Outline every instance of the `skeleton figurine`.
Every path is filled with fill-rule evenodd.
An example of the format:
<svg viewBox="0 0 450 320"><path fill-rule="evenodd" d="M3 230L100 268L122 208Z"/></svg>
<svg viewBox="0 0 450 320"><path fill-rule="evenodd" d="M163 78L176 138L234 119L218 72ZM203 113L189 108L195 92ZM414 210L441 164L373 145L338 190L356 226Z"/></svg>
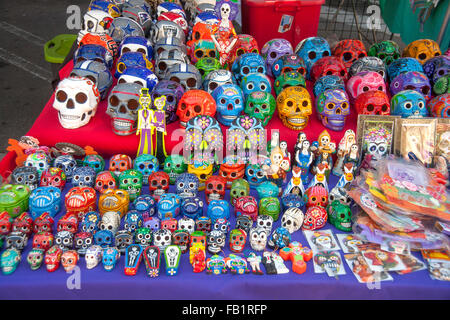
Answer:
<svg viewBox="0 0 450 320"><path fill-rule="evenodd" d="M257 253L251 251L247 254L246 258L249 263L253 273L257 275L263 275L263 273L261 269L260 270L261 257L255 254Z"/></svg>

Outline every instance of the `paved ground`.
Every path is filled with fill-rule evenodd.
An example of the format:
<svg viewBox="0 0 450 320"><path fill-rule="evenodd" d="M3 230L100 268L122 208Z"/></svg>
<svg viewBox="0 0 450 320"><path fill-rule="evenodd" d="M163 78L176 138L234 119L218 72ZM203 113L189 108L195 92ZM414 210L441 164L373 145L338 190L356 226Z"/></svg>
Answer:
<svg viewBox="0 0 450 320"><path fill-rule="evenodd" d="M46 42L58 34L65 33L76 33L76 30L68 30L66 26L66 20L69 15L66 13L67 7L75 2L71 0L42 0L36 1L16 0L14 1L0 1L0 32L2 40L0 44L0 140L0 160L5 150L8 138L18 138L27 132L49 98L52 92L50 81L52 77L50 64L45 61L43 47ZM90 0L78 1L81 8L81 12L85 12Z"/></svg>

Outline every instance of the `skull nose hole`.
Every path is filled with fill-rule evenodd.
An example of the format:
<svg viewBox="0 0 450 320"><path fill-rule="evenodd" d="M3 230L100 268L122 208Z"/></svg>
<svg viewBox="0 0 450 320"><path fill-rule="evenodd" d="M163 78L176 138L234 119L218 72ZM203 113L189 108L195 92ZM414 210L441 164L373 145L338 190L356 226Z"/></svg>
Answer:
<svg viewBox="0 0 450 320"><path fill-rule="evenodd" d="M66 106L68 109L74 109L75 107L74 103L72 99L69 99Z"/></svg>
<svg viewBox="0 0 450 320"><path fill-rule="evenodd" d="M297 113L301 111L300 108L297 107L296 110Z"/></svg>
<svg viewBox="0 0 450 320"><path fill-rule="evenodd" d="M233 105L232 104L228 104L227 109L228 110L233 110Z"/></svg>
<svg viewBox="0 0 450 320"><path fill-rule="evenodd" d="M127 108L126 110L125 106L121 105L123 106L120 106L119 111L121 113L126 113L127 112Z"/></svg>
<svg viewBox="0 0 450 320"><path fill-rule="evenodd" d="M187 111L186 113L186 117L189 117L190 115L190 111Z"/></svg>
<svg viewBox="0 0 450 320"><path fill-rule="evenodd" d="M336 110L336 114L341 114L341 110L339 108Z"/></svg>

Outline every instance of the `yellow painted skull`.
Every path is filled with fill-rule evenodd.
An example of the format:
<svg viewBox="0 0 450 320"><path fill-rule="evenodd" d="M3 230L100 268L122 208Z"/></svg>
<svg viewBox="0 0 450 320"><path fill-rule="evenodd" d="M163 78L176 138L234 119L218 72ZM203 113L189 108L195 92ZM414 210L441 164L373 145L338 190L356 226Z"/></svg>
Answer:
<svg viewBox="0 0 450 320"><path fill-rule="evenodd" d="M403 57L409 57L416 58L422 65L428 60L436 56L441 55L441 51L438 44L434 41L430 39L420 39L410 43L403 51Z"/></svg>
<svg viewBox="0 0 450 320"><path fill-rule="evenodd" d="M128 192L126 190L116 189L108 189L105 193L101 194L99 200L99 206L98 204L100 214L102 215L106 212L111 211L119 212L121 218L128 212L128 210L130 201Z"/></svg>
<svg viewBox="0 0 450 320"><path fill-rule="evenodd" d="M188 164L188 173L190 173L194 174L198 177L199 181L199 191L201 191L205 189L205 183L208 178L212 175L213 171L213 164L206 165L206 164L200 166L196 166L192 164Z"/></svg>
<svg viewBox="0 0 450 320"><path fill-rule="evenodd" d="M293 86L284 89L277 97L277 108L279 116L284 125L289 128L295 130L303 130L308 123L309 117L312 113L312 104L310 95L306 88L298 86Z"/></svg>

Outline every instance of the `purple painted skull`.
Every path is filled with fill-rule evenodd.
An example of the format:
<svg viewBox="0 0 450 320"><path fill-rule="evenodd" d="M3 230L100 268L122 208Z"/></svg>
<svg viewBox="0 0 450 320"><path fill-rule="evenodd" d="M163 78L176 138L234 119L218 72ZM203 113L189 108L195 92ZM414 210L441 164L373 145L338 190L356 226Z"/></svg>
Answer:
<svg viewBox="0 0 450 320"><path fill-rule="evenodd" d="M392 80L390 87L391 94L395 95L400 92L406 90L413 90L423 95L426 101L431 100L431 86L429 81L427 77L424 73L412 71L410 72L402 73Z"/></svg>
<svg viewBox="0 0 450 320"><path fill-rule="evenodd" d="M266 65L267 75L273 76L272 71L272 66L275 61L282 56L288 54L293 54L293 48L289 41L281 38L276 38L278 39L273 39L269 41L265 44L261 50L261 54L265 60Z"/></svg>
<svg viewBox="0 0 450 320"><path fill-rule="evenodd" d="M338 89L331 89L329 90L325 90L317 99L317 111L320 119L325 127L335 131L339 131L343 129L345 125L346 118L350 113L350 108L349 99L347 94L344 90Z"/></svg>
<svg viewBox="0 0 450 320"><path fill-rule="evenodd" d="M178 103L185 91L183 87L178 83L174 81L168 80L162 80L155 86L151 94L152 96L152 101L161 96L164 95L166 96L166 103L165 107L166 117L166 124L174 122L178 119L176 113Z"/></svg>
<svg viewBox="0 0 450 320"><path fill-rule="evenodd" d="M448 56L442 55L429 59L423 66L424 72L430 80L433 84L434 83L440 78L450 73L450 57Z"/></svg>

